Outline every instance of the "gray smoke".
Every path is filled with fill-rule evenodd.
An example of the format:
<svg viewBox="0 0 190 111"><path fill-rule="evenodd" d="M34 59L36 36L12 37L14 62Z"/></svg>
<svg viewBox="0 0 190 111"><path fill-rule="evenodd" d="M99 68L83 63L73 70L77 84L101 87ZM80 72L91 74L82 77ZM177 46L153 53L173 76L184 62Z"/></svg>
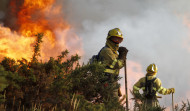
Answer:
<svg viewBox="0 0 190 111"><path fill-rule="evenodd" d="M162 81L162 85L167 88L175 87L176 91L175 96L175 102L180 102L189 98L190 98L186 92L190 91L189 83L190 77L188 73L190 72L190 61L189 57L190 55L189 34L189 30L190 30L184 22L185 17L188 19L190 16L187 14L190 12L189 1L187 0L182 1L172 0L167 1L163 0L158 1L146 0L140 1L142 0L116 0L82 0L78 1L74 0L70 0L65 3L66 7L65 11L67 20L69 21L76 30L79 36L83 38L83 44L85 52L83 59L86 63L93 54L97 54L100 49L104 46L107 33L111 28L119 27L123 32L125 39L121 45L125 46L129 49L128 60L130 61L134 61L141 64L145 74L146 67L150 64L155 62L158 66L158 76ZM167 106L171 105L171 96L163 96L163 99L161 100L161 104Z"/></svg>
<svg viewBox="0 0 190 111"><path fill-rule="evenodd" d="M0 21L1 21L5 18L5 14L7 9L7 5L9 1L10 0L1 0L0 3Z"/></svg>

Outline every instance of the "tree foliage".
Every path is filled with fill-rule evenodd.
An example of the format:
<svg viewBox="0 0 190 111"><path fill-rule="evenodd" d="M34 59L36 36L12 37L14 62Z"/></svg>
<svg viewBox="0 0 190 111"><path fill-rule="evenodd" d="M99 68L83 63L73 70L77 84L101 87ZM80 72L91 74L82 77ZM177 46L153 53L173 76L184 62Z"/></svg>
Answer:
<svg viewBox="0 0 190 111"><path fill-rule="evenodd" d="M103 73L105 68L103 65L96 63L92 64L80 65L79 62L80 56L76 55L68 56L69 53L68 50L63 51L57 58L50 57L47 62L39 62L38 58L40 55L40 44L42 41L43 34L37 34L36 37L37 37L35 46L34 47L34 53L31 61L27 61L25 58L16 61L13 59L5 57L0 63L0 93L1 91L0 99L1 109L9 111L12 110L16 111L25 110L43 110L47 111L51 110L56 111L63 111L61 110L70 111L78 111L76 110L85 111L115 111L124 110L123 106L118 102L117 98L113 98L113 90L119 87L118 83L115 87L111 83L116 81L109 82L105 80L109 79ZM104 87L106 83L108 86Z"/></svg>

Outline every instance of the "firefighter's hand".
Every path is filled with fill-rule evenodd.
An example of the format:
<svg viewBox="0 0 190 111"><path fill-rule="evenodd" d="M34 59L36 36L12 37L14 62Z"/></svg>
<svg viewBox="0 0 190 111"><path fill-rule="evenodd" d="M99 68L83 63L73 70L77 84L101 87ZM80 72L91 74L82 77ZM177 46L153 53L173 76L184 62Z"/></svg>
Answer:
<svg viewBox="0 0 190 111"><path fill-rule="evenodd" d="M127 53L128 53L128 50L124 47L119 47L119 51L118 49L119 55L119 59L121 59L125 61Z"/></svg>
<svg viewBox="0 0 190 111"><path fill-rule="evenodd" d="M120 53L124 53L126 55L128 53L128 49L125 47L119 47L118 52Z"/></svg>
<svg viewBox="0 0 190 111"><path fill-rule="evenodd" d="M169 89L170 93L175 93L175 89L173 88L171 88Z"/></svg>

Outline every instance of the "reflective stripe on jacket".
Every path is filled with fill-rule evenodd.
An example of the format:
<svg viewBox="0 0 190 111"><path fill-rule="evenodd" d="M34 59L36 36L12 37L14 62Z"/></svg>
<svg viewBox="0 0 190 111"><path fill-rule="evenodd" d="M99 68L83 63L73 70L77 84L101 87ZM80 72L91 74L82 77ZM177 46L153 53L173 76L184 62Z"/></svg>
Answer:
<svg viewBox="0 0 190 111"><path fill-rule="evenodd" d="M118 58L118 54L112 51L111 48L110 48L107 46L105 46L101 51L99 57L103 64L106 64L106 68L104 72L113 74L117 74L118 76L119 72L119 68L120 70L124 65L124 61L119 59Z"/></svg>
<svg viewBox="0 0 190 111"><path fill-rule="evenodd" d="M170 93L169 89L167 89L161 86L162 84L160 79L158 78L154 81L154 85L153 90L154 90L159 93L164 95L169 94L170 94ZM144 93L145 89L145 85L146 77L144 77L142 78L137 82L134 84L133 89L134 94L135 93L139 93L139 90L142 89ZM150 80L156 77L154 76L148 76L148 80Z"/></svg>

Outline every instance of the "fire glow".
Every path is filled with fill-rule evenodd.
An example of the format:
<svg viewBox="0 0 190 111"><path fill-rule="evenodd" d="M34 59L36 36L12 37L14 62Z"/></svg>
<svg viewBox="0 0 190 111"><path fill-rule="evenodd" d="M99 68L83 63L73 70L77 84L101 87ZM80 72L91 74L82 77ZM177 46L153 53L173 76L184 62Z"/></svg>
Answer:
<svg viewBox="0 0 190 111"><path fill-rule="evenodd" d="M81 39L72 31L71 27L63 18L62 5L58 4L57 5L55 0L37 0L33 1L29 0L24 0L22 3L18 0L10 0L10 1L9 5L10 9L6 18L6 26L5 28L2 24L0 27L0 46L1 44L0 53L0 59L1 59L6 56L7 57L13 58L17 60L18 59L24 58L28 60L32 57L33 52L33 48L35 40L36 39L34 35L38 33L44 33L43 42L41 48L41 58L39 59L46 60L50 57L55 57L59 55L63 50L67 49L73 54L78 53L76 54L82 55L83 52L81 48ZM9 20L9 18L15 18L15 20L13 21ZM8 27L10 26L11 28Z"/></svg>

